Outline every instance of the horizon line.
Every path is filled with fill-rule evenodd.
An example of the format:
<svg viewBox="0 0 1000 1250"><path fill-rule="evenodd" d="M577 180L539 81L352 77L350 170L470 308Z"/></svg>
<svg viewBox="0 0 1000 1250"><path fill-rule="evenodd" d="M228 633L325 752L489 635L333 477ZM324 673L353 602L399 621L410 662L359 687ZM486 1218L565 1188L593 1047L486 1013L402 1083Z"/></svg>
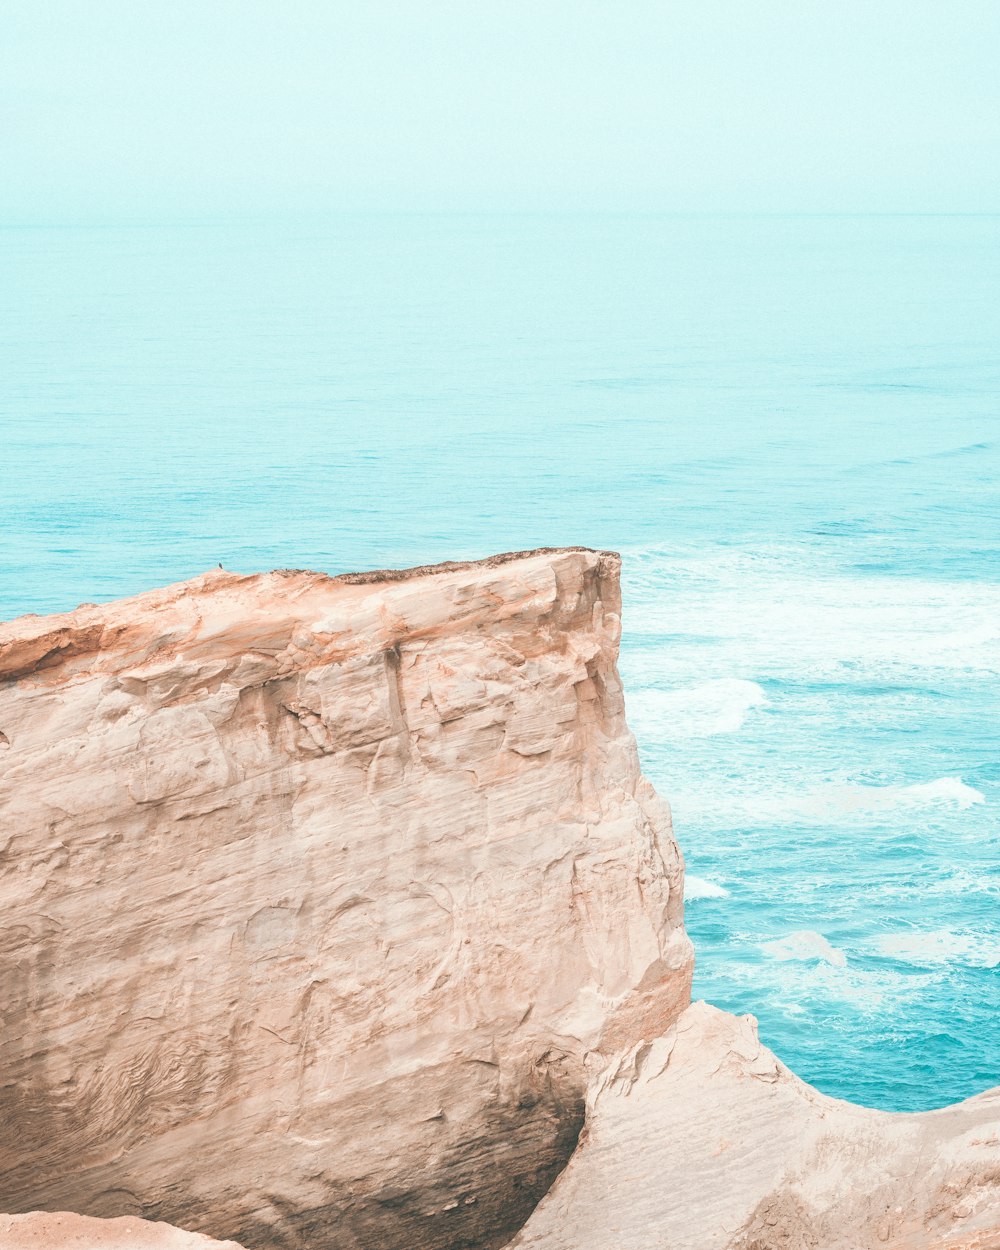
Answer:
<svg viewBox="0 0 1000 1250"><path fill-rule="evenodd" d="M385 217L606 217L755 219L928 218L1000 218L1000 209L988 210L689 210L626 208L398 208L365 208L337 208L310 210L281 210L247 214L238 212L174 217L124 217L102 216L40 220L0 218L0 230L40 229L197 227L202 226L298 221L313 222L334 218Z"/></svg>

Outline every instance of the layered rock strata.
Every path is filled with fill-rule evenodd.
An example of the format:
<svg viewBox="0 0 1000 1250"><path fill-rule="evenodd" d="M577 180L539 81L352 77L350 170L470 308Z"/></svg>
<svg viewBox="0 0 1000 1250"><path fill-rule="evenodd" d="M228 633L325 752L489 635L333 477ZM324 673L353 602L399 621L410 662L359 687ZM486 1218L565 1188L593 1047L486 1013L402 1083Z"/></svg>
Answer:
<svg viewBox="0 0 1000 1250"><path fill-rule="evenodd" d="M615 667L620 626L619 559L608 553L565 549L407 572L335 578L287 571L249 578L221 572L129 600L0 626L0 973L4 989L0 1033L0 1211L70 1210L94 1216L136 1215L239 1240L254 1249L498 1247L520 1226L572 1152L582 1123L585 1087L608 1053L668 1029L688 1003L692 952L681 923L681 865L665 806L641 776Z"/></svg>

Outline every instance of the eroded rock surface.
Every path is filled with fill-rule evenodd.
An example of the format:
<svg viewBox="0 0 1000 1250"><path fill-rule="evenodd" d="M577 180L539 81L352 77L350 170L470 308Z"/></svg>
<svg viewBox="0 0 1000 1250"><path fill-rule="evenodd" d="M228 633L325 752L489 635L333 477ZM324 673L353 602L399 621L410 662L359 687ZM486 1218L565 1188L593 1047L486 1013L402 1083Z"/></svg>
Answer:
<svg viewBox="0 0 1000 1250"><path fill-rule="evenodd" d="M139 1215L242 1241L253 1250L499 1246L521 1225L573 1149L581 1124L589 1061L668 1029L689 1000L691 950L681 924L681 866L665 807L641 776L615 667L619 632L619 559L609 554L569 549L428 570L335 579L301 572L242 577L221 572L134 599L0 626L0 971L3 985L0 1082L0 1211L71 1210L97 1216Z"/></svg>
<svg viewBox="0 0 1000 1250"><path fill-rule="evenodd" d="M641 1041L618 1057L591 1088L586 1127L574 1157L509 1250L860 1250L996 1250L1000 1245L1000 1089L940 1111L916 1115L879 1113L826 1097L795 1077L760 1043L753 1017L737 1018L697 1002L662 1036Z"/></svg>

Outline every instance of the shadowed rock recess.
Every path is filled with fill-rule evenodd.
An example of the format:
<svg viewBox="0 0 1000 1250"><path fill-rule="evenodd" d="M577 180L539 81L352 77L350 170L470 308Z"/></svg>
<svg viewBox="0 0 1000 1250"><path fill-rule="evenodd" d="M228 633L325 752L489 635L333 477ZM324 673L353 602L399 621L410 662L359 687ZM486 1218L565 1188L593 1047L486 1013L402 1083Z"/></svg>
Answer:
<svg viewBox="0 0 1000 1250"><path fill-rule="evenodd" d="M0 968L3 978L0 1090L1 1250L210 1250L198 1232L260 1250L666 1250L996 1250L1000 1245L1000 1091L921 1117L883 1115L826 1098L799 1081L760 1044L754 1023L689 1001L692 953L682 925L682 867L666 808L641 776L615 667L620 627L619 558L610 553L568 548L503 556L476 563L338 578L289 571L248 578L220 572L127 601L0 626Z"/></svg>

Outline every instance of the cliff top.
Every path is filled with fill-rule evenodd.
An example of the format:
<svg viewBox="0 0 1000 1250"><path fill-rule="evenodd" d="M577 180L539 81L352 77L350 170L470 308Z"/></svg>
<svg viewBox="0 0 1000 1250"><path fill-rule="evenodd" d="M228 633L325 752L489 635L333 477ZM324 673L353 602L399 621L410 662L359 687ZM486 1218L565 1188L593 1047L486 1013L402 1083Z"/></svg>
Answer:
<svg viewBox="0 0 1000 1250"><path fill-rule="evenodd" d="M617 553L582 547L547 548L499 554L476 560L332 575L308 570L279 569L264 573L244 574L215 569L182 582L101 604L84 603L70 612L42 616L31 613L0 624L0 681L16 680L74 657L114 650L147 660L153 653L166 656L180 640L229 638L235 643L240 620L265 614L274 627L274 647L288 645L281 624L312 619L324 635L357 634L376 624L388 637L393 623L384 609L376 612L379 621L367 621L352 610L381 587L395 600L399 590L411 601L414 583L433 581L439 594L424 597L438 627L451 611L466 622L470 611L466 589L483 581L483 575L504 569L503 586L491 585L485 597L499 608L537 596L544 580L555 594L555 570L565 557L583 556L616 582L621 560ZM268 649L268 638L256 630L251 645ZM242 644L251 644L243 632Z"/></svg>

